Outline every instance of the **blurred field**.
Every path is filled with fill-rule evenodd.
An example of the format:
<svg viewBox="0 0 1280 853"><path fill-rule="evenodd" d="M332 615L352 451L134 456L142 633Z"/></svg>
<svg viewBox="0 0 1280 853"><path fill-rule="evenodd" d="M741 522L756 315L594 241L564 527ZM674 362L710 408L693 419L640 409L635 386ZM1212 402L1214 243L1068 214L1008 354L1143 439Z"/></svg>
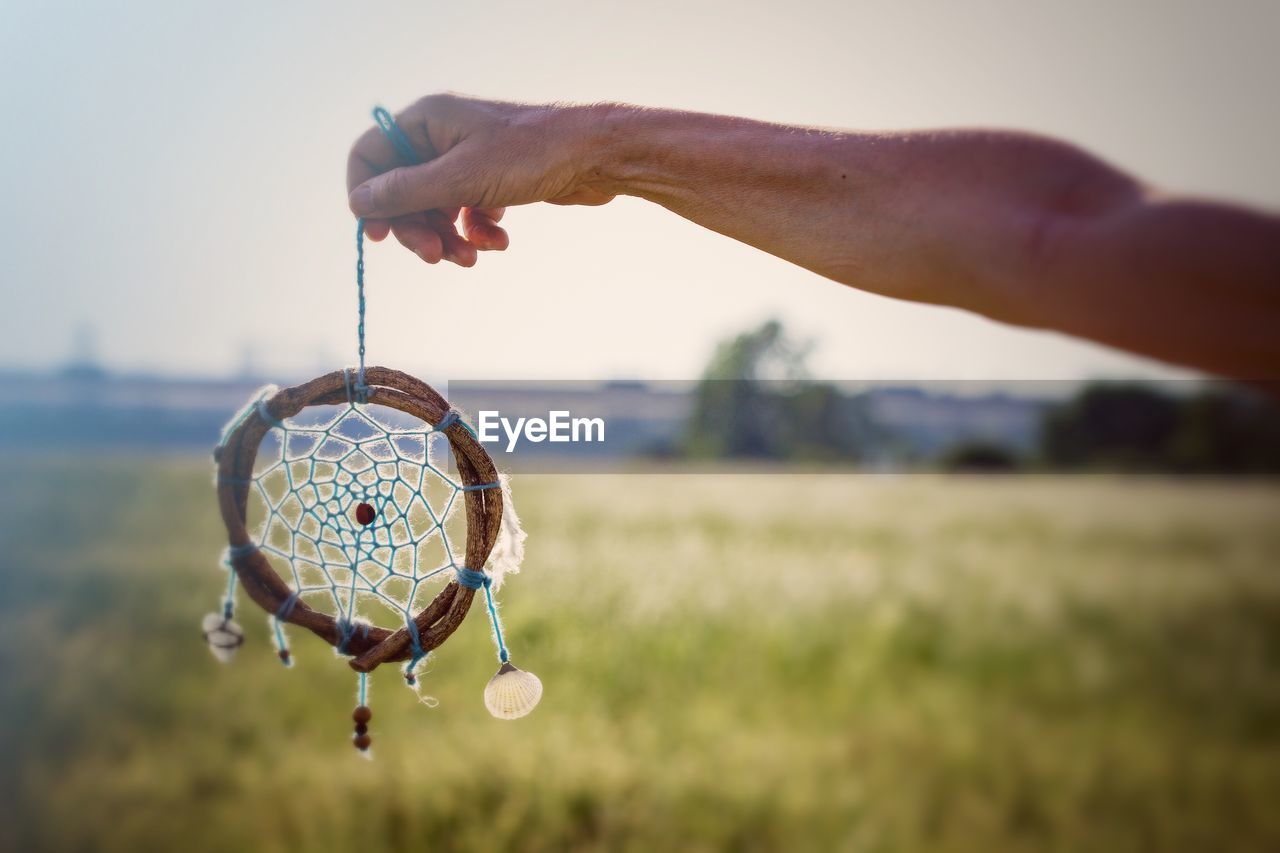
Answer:
<svg viewBox="0 0 1280 853"><path fill-rule="evenodd" d="M756 475L525 477L515 485L530 536L527 566L501 593L514 660L540 674L548 692L534 716L512 724L488 718L479 696L495 665L485 622L475 613L435 658L424 684L441 706L422 708L389 670L373 680L375 761L361 760L349 744L354 676L319 640L293 632L298 667L284 671L273 656L265 618L241 602L249 642L232 667L219 667L202 646L197 623L221 596L220 530L203 461L0 461L4 512L0 517L0 705L6 726L0 751L0 848L36 850L765 850L1266 850L1280 845L1280 486L1264 484L1098 478L969 479Z"/></svg>

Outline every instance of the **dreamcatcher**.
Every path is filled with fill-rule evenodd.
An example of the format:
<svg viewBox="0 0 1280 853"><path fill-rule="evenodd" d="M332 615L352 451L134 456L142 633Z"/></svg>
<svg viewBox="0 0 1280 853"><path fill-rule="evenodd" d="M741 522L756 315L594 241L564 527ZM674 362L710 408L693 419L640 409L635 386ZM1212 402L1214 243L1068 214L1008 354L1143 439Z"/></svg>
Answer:
<svg viewBox="0 0 1280 853"><path fill-rule="evenodd" d="M513 720L530 712L542 696L541 681L510 663L494 595L505 573L518 571L525 541L506 477L501 475L465 420L434 389L407 374L384 367L365 367L363 223L357 224L358 368L336 371L291 388L264 387L227 426L216 450L218 504L229 535L227 591L220 611L206 615L202 627L207 644L218 661L229 662L245 638L234 618L236 584L268 614L280 661L293 664L285 624L306 628L331 644L359 675L353 744L362 751L369 749L368 675L381 664L403 661L404 682L416 691L422 662L459 627L478 593L483 595L501 665L484 690L484 704L495 717ZM418 162L411 145L386 111L378 107L373 115L404 161ZM437 457L451 453L457 477L450 475Z"/></svg>

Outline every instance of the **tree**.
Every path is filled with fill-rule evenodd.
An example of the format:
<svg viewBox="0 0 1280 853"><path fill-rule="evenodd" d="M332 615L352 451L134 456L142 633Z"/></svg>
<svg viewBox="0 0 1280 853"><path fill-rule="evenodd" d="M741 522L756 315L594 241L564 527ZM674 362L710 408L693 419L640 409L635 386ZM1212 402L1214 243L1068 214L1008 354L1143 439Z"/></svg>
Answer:
<svg viewBox="0 0 1280 853"><path fill-rule="evenodd" d="M1065 467L1116 467L1128 469L1157 469L1168 461L1170 443L1177 430L1179 414L1177 401L1163 393L1142 385L1106 383L1087 386L1078 396L1048 413L1042 429L1042 450L1047 463Z"/></svg>
<svg viewBox="0 0 1280 853"><path fill-rule="evenodd" d="M738 458L761 459L778 458L782 455L774 434L777 418L762 382L769 376L793 379L804 375L804 359L808 349L787 339L779 322L771 319L760 326L718 344L696 390L694 408L686 431L685 450L688 455L699 458Z"/></svg>
<svg viewBox="0 0 1280 853"><path fill-rule="evenodd" d="M1047 463L1062 467L1097 467L1201 473L1259 473L1280 471L1280 406L1262 395L1225 384L1215 384L1191 396L1175 396L1146 386L1099 384L1088 386L1075 398L1048 412L1042 432L1041 451Z"/></svg>
<svg viewBox="0 0 1280 853"><path fill-rule="evenodd" d="M812 345L789 338L778 321L770 320L757 327L719 343L695 391L695 402L683 443L684 454L697 458L719 458L771 460L852 460L857 458L859 438L866 433L862 404L841 394L834 384L810 380L805 362Z"/></svg>

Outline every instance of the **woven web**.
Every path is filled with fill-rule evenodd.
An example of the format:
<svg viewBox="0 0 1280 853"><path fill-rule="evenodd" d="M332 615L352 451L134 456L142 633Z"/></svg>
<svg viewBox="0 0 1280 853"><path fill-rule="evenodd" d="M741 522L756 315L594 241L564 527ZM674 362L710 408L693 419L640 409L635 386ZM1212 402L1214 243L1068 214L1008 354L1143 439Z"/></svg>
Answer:
<svg viewBox="0 0 1280 853"><path fill-rule="evenodd" d="M462 564L455 555L453 540L466 544L462 530L450 531L449 520L464 491L498 485L463 486L434 461L433 440L447 442L441 432L415 420L416 427L395 426L374 416L375 408L352 403L311 424L292 419L273 425L274 451L264 442L251 493L256 496L261 523L256 539L278 568L293 592L278 616L299 599L333 616L348 637L363 624L358 619L376 616L361 610L388 610L407 626L436 592L432 580L448 580ZM362 508L373 517L366 525L359 516ZM307 409L304 413L312 416L325 410ZM277 622L277 641L285 647Z"/></svg>

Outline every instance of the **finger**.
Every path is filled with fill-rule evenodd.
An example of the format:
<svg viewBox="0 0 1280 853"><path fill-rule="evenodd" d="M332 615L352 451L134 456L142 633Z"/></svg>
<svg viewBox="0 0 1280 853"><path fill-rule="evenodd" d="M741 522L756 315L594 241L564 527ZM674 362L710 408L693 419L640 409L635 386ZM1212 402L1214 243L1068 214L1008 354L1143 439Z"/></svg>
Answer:
<svg viewBox="0 0 1280 853"><path fill-rule="evenodd" d="M349 153L347 171L347 186L348 192L373 177L394 168L406 165L384 132L378 126L372 126L359 137ZM420 161L429 161L439 155L424 124L419 121L406 121L402 112L397 118L398 123L409 139Z"/></svg>
<svg viewBox="0 0 1280 853"><path fill-rule="evenodd" d="M431 211L425 215L428 222L439 236L442 242L444 259L451 261L463 267L470 267L474 265L477 259L477 249L458 233L455 225L441 211Z"/></svg>
<svg viewBox="0 0 1280 853"><path fill-rule="evenodd" d="M416 166L396 168L374 176L356 187L349 195L349 206L356 215L368 218L390 218L419 211L466 206L483 192L474 179L466 176L475 174L473 170L467 168L465 158L456 149L441 157Z"/></svg>
<svg viewBox="0 0 1280 853"><path fill-rule="evenodd" d="M375 242L379 242L385 239L391 231L391 223L386 220L376 220L364 220L364 227L365 235L371 240Z"/></svg>
<svg viewBox="0 0 1280 853"><path fill-rule="evenodd" d="M466 208L463 213L463 228L467 239L480 251L502 251L509 247L509 236L506 230L497 225L495 220L481 209Z"/></svg>
<svg viewBox="0 0 1280 853"><path fill-rule="evenodd" d="M430 264L438 263L444 256L444 245L439 232L421 215L397 218L392 222L391 229L400 243L415 253L424 261Z"/></svg>
<svg viewBox="0 0 1280 853"><path fill-rule="evenodd" d="M477 249L459 234L454 224L448 217L446 213L441 211L429 211L400 219L415 222L414 228L425 227L438 239L441 247L439 257L465 267L473 266L477 256Z"/></svg>
<svg viewBox="0 0 1280 853"><path fill-rule="evenodd" d="M431 210L421 214L427 224L443 238L448 235L458 235L457 229L455 224L456 214L452 214L447 210Z"/></svg>
<svg viewBox="0 0 1280 853"><path fill-rule="evenodd" d="M455 232L449 235L443 235L442 239L444 243L444 258L464 268L469 268L475 265L478 257L478 249L463 237Z"/></svg>

